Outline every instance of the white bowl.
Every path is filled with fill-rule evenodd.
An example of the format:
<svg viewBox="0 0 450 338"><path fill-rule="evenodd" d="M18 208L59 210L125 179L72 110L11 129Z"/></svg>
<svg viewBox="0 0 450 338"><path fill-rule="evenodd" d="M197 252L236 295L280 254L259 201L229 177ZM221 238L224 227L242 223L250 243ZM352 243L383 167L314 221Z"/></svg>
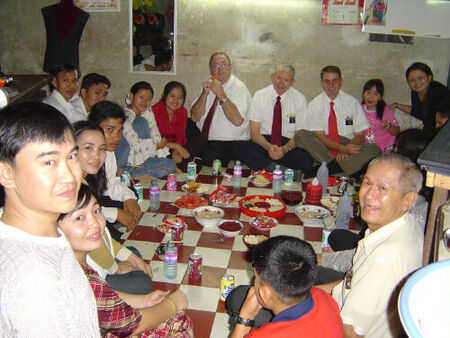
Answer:
<svg viewBox="0 0 450 338"><path fill-rule="evenodd" d="M295 209L295 213L300 220L305 224L309 224L322 225L322 218L331 215L330 211L322 207L314 205L300 205ZM309 217L304 213L310 213L312 217ZM315 213L316 217L313 217Z"/></svg>
<svg viewBox="0 0 450 338"><path fill-rule="evenodd" d="M198 223L206 227L212 227L217 226L222 219L224 215L224 211L220 208L212 206L202 206L196 208L192 210L192 213ZM214 218L207 218L201 217L200 213L205 211L209 211L217 214L218 217Z"/></svg>
<svg viewBox="0 0 450 338"><path fill-rule="evenodd" d="M450 292L447 290L450 282L450 260L444 260L426 266L416 271L407 281L403 287L399 297L398 306L400 318L404 328L409 337L442 337L447 336L450 331Z"/></svg>
<svg viewBox="0 0 450 338"><path fill-rule="evenodd" d="M336 196L324 195L324 196L320 201L323 206L330 210L334 212L337 210L337 206L340 199L340 197Z"/></svg>
<svg viewBox="0 0 450 338"><path fill-rule="evenodd" d="M240 232L243 228L243 226L241 222L234 220L224 220L220 222L218 226L219 231L226 237L234 237L240 233ZM220 226L221 225L226 222L231 222L235 223L239 225L240 229L236 231L229 231L221 229Z"/></svg>

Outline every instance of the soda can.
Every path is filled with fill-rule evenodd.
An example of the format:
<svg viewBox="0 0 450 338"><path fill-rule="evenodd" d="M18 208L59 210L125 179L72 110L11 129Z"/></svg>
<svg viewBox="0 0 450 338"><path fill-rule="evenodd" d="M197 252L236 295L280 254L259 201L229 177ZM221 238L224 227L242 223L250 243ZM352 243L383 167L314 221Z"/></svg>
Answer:
<svg viewBox="0 0 450 338"><path fill-rule="evenodd" d="M182 245L184 234L184 226L185 225L176 223L171 225L172 236L172 241L173 241L178 244L176 245L178 246Z"/></svg>
<svg viewBox="0 0 450 338"><path fill-rule="evenodd" d="M130 187L131 177L128 171L125 170L120 176L121 182L125 183L127 187Z"/></svg>
<svg viewBox="0 0 450 338"><path fill-rule="evenodd" d="M138 201L142 201L143 199L143 188L142 184L138 183L134 185L134 188L138 196Z"/></svg>
<svg viewBox="0 0 450 338"><path fill-rule="evenodd" d="M233 275L226 274L221 277L220 290L220 299L221 301L225 301L230 292L234 289L235 285L235 279Z"/></svg>
<svg viewBox="0 0 450 338"><path fill-rule="evenodd" d="M189 256L188 269L188 278L191 279L200 279L202 276L202 257L199 253L194 253Z"/></svg>
<svg viewBox="0 0 450 338"><path fill-rule="evenodd" d="M176 178L174 174L170 174L168 175L167 184L167 190L170 191L176 191L177 189L177 182Z"/></svg>
<svg viewBox="0 0 450 338"><path fill-rule="evenodd" d="M191 162L189 162L187 166L187 180L192 181L193 181L196 179L197 173L196 174L197 167L196 163L193 161Z"/></svg>
<svg viewBox="0 0 450 338"><path fill-rule="evenodd" d="M348 177L343 177L345 176L338 178L338 186L337 190L339 194L344 194L344 193L347 189L347 188L349 181Z"/></svg>
<svg viewBox="0 0 450 338"><path fill-rule="evenodd" d="M217 159L216 158L213 162L212 171L212 175L217 177L220 176L221 172L221 160Z"/></svg>
<svg viewBox="0 0 450 338"><path fill-rule="evenodd" d="M286 169L284 175L284 184L287 185L291 185L293 184L294 176L294 171L291 169Z"/></svg>

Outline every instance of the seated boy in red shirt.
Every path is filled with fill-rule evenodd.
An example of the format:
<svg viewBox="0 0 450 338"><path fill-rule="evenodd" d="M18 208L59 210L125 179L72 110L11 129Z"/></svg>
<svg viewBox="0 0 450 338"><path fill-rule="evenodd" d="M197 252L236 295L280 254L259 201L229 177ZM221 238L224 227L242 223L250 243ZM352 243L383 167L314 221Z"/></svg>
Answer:
<svg viewBox="0 0 450 338"><path fill-rule="evenodd" d="M264 241L255 247L253 268L255 276L254 286L249 291L240 311L236 324L232 333L232 338L245 337L343 337L343 325L337 304L331 296L318 288L312 287L317 273L317 265L315 253L310 244L297 238L289 236L277 236ZM271 322L263 325L256 329L252 329L254 319L262 307L271 310L275 315Z"/></svg>

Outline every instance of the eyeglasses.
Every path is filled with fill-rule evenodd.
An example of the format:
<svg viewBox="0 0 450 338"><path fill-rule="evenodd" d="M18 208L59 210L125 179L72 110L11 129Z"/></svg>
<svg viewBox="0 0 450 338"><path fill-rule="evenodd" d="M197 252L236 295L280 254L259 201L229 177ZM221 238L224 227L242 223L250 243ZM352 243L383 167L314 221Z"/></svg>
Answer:
<svg viewBox="0 0 450 338"><path fill-rule="evenodd" d="M212 63L211 68L216 69L224 69L230 66L229 64L213 64Z"/></svg>

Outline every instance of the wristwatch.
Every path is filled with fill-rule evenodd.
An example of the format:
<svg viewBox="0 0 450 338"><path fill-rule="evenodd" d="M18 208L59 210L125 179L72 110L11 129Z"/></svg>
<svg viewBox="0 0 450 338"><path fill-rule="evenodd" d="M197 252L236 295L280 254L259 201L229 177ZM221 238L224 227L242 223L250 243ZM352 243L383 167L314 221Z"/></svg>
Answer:
<svg viewBox="0 0 450 338"><path fill-rule="evenodd" d="M225 98L219 99L221 105L225 103L228 99L228 97L227 96L223 97Z"/></svg>
<svg viewBox="0 0 450 338"><path fill-rule="evenodd" d="M255 320L252 320L240 317L239 315L236 319L236 323L245 326L250 327L254 327L255 325Z"/></svg>

